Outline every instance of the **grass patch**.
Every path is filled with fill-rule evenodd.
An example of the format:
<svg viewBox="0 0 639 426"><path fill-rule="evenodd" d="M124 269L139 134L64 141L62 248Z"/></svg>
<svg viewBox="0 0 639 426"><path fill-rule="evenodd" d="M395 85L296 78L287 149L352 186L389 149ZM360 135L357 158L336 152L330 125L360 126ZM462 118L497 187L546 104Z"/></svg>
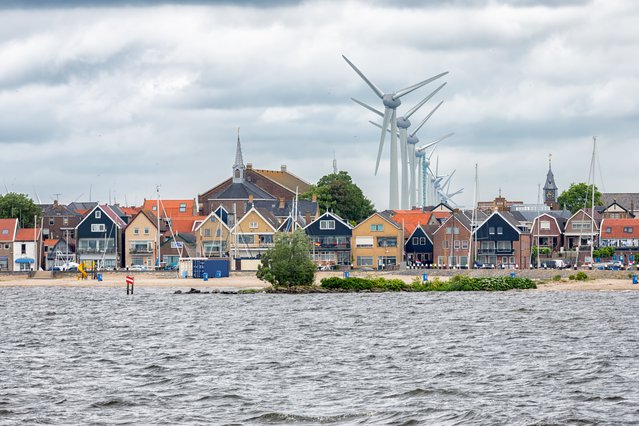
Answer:
<svg viewBox="0 0 639 426"><path fill-rule="evenodd" d="M532 289L537 288L536 284L528 278L510 277L494 277L474 278L463 275L457 275L446 281L441 281L437 279L423 283L417 276L412 283L408 284L399 279L369 278L354 277L350 278L330 277L321 280L321 287L331 290L357 291L412 291L416 292L435 291L502 291L514 289Z"/></svg>

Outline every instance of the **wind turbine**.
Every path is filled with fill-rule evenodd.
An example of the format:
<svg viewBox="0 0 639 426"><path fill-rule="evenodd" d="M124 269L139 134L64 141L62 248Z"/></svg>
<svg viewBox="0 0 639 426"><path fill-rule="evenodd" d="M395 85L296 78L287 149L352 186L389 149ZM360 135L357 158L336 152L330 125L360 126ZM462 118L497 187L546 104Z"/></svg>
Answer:
<svg viewBox="0 0 639 426"><path fill-rule="evenodd" d="M401 158L401 196L400 209L407 209L414 204L414 196L409 196L412 190L414 192L414 146L411 152L408 142L408 129L411 125L409 118L448 83L443 83L426 97L402 116L396 119L396 125L399 131ZM350 98L355 102L371 111L384 119L384 113L354 98ZM437 108L441 105L442 101L420 124L414 133L420 129ZM409 188L409 169L411 172L410 178L412 184ZM383 126L376 125L381 128Z"/></svg>
<svg viewBox="0 0 639 426"><path fill-rule="evenodd" d="M378 88L346 57L342 55L343 58L351 67L368 85L381 100L385 108L383 118L382 128L375 170L377 175L387 129L390 121L391 129L391 143L390 154L391 152L390 176L389 209L397 209L399 205L398 190L397 149L397 125L396 110L401 104L401 97L449 73L447 72L442 73L435 76L393 93L384 93Z"/></svg>
<svg viewBox="0 0 639 426"><path fill-rule="evenodd" d="M418 147L415 152L416 158L416 164L419 174L418 178L419 188L419 203L422 207L428 201L426 195L427 191L430 191L430 182L427 186L427 180L430 181L428 173L430 170L430 158L434 152L434 148L428 156L426 156L425 151L429 148L436 145L449 137L453 136L455 133L450 133L434 141ZM410 135L415 139L415 145L419 143L419 139L415 135L419 128Z"/></svg>

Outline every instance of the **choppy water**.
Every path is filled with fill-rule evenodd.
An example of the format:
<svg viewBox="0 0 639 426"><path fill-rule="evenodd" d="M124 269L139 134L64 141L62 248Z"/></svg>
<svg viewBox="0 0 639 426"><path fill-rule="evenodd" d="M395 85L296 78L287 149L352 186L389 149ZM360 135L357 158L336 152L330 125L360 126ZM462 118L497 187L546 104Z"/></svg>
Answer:
<svg viewBox="0 0 639 426"><path fill-rule="evenodd" d="M173 295L169 289L140 288L128 298L122 289L0 288L0 424L101 424L254 424L259 423L332 424L639 424L639 294L623 292L540 292L413 294L228 295Z"/></svg>

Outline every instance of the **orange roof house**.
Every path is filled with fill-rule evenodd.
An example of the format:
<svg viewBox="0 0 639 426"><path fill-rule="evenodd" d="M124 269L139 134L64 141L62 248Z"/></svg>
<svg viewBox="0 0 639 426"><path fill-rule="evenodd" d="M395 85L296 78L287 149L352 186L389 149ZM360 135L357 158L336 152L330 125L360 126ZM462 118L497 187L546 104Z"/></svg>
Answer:
<svg viewBox="0 0 639 426"><path fill-rule="evenodd" d="M0 241L5 242L13 242L15 238L17 232L18 220L14 218L10 219L0 219Z"/></svg>
<svg viewBox="0 0 639 426"><path fill-rule="evenodd" d="M440 225L442 220L451 216L451 213L442 211L434 211L436 212L428 211L424 212L420 209L415 209L413 210L394 210L389 212L392 220L404 228L404 235L406 239L414 232L418 225L424 226L431 225Z"/></svg>
<svg viewBox="0 0 639 426"><path fill-rule="evenodd" d="M169 217L174 219L178 217L191 217L195 214L196 206L195 199L161 200L159 201L160 207L160 217ZM149 200L145 199L141 209L151 211L153 214L158 215L157 210L158 201L150 199Z"/></svg>
<svg viewBox="0 0 639 426"><path fill-rule="evenodd" d="M17 230L15 241L33 241L39 239L40 233L40 228L22 228Z"/></svg>

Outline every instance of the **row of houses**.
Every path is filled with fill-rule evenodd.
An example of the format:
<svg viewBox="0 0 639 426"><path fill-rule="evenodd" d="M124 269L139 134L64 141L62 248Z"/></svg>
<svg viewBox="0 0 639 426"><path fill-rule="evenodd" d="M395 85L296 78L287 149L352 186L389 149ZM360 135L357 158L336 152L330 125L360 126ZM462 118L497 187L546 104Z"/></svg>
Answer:
<svg viewBox="0 0 639 426"><path fill-rule="evenodd" d="M331 212L326 212L307 222L303 216L275 216L270 209L250 205L240 217L220 205L206 216L193 215L193 200L155 200L134 211L98 203L81 215L74 228L70 217L59 222L67 224L58 229L55 225L57 218L45 218L48 228L46 234L57 238L45 238L41 228L20 229L17 219L0 219L0 270L21 271L38 268L48 269L70 261L87 262L101 269L127 268L138 265L150 268L175 268L180 258L230 258L239 260L232 266L237 269L254 269L263 253L273 246L275 233L303 229L310 239L309 254L319 268L396 269L403 262L410 266L463 268L474 262L506 268L530 268L532 247L545 248L545 258L563 257L579 264L589 263L590 247L612 247L627 260L633 260L639 251L639 220L617 203L595 210L583 209L572 215L564 211L548 211L538 214L527 214L517 211L460 211L443 204L425 211L420 209L378 212L354 226ZM64 206L57 211L69 211L71 206ZM157 215L158 206L165 214Z"/></svg>

